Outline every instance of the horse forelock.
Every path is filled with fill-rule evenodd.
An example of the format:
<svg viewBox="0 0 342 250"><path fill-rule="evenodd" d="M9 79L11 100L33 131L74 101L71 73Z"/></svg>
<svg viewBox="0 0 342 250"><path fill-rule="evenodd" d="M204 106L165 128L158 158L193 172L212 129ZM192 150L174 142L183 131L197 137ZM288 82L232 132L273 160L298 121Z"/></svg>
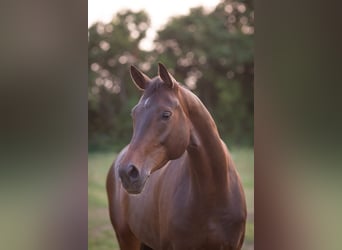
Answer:
<svg viewBox="0 0 342 250"><path fill-rule="evenodd" d="M145 89L144 94L145 96L149 96L156 92L161 88L163 87L167 87L167 85L163 82L159 76L152 78L147 88Z"/></svg>

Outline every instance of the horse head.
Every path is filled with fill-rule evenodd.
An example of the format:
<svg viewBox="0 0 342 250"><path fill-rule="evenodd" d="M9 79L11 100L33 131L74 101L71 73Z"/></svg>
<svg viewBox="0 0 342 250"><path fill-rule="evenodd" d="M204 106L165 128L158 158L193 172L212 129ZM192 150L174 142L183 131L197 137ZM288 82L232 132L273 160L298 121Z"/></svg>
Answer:
<svg viewBox="0 0 342 250"><path fill-rule="evenodd" d="M132 65L130 71L132 79L135 84L143 93L137 105L132 109L133 129L133 135L127 150L119 164L119 175L123 186L129 193L138 194L142 191L149 176L155 171L163 167L171 160L179 158L185 151L189 145L191 124L188 119L187 112L182 101L180 93L182 88L162 64L159 64L158 76L151 79Z"/></svg>

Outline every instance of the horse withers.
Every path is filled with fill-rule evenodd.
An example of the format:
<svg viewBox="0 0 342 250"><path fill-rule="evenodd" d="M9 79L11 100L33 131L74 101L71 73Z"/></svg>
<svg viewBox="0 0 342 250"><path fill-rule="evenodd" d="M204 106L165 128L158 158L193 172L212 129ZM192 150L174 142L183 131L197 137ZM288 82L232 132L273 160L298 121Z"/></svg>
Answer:
<svg viewBox="0 0 342 250"><path fill-rule="evenodd" d="M107 176L107 192L109 203L109 213L121 250L153 249L158 250L183 250L187 249L224 250L241 249L244 239L246 216L246 206L244 193L240 179L228 149L220 138L218 131L213 119L201 101L190 91L180 85L161 63L159 66L158 76L151 79L132 65L130 71L133 81L143 94L139 102L132 110L133 125L134 131L130 143L121 151Z"/></svg>

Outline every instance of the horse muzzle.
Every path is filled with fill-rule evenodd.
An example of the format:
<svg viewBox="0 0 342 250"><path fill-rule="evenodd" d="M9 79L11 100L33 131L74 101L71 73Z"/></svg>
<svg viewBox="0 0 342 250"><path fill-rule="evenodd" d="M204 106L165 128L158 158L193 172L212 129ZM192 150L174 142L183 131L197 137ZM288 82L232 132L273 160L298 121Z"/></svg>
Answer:
<svg viewBox="0 0 342 250"><path fill-rule="evenodd" d="M145 183L148 177L148 175L142 174L135 165L131 164L127 165L129 166L122 166L119 170L119 176L121 180L122 184L122 185L128 193L133 194L137 194L141 193L145 185Z"/></svg>

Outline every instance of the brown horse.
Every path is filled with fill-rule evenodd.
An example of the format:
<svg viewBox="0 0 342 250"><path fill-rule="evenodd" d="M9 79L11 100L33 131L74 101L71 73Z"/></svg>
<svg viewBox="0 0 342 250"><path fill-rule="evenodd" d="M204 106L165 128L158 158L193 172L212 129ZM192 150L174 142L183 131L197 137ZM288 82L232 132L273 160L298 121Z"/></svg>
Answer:
<svg viewBox="0 0 342 250"><path fill-rule="evenodd" d="M130 72L133 80L143 94L138 104L133 108L132 112L134 131L130 144L125 147L118 156L107 177L107 189L110 216L121 250L147 249L162 250L180 250L191 249L222 250L241 249L244 238L246 215L246 209L245 198L240 179L227 148L220 138L217 128L211 116L205 107L197 97L178 83L161 63L159 65L159 76L151 79L132 66Z"/></svg>

